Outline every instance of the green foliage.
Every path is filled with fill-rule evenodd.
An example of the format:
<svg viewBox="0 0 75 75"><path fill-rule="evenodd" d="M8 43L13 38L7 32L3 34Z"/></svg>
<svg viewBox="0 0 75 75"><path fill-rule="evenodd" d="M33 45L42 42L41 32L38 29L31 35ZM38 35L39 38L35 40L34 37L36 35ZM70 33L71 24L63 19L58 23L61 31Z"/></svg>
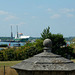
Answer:
<svg viewBox="0 0 75 75"><path fill-rule="evenodd" d="M38 43L43 42L38 40L37 39L36 43L33 43L27 42L25 45L18 48L14 47L15 48L9 48L5 50L1 50L0 53L0 61L7 61L10 60L8 61L17 60L23 60L33 56L34 55L40 53L42 49L40 48L42 47L39 47ZM40 46L42 46L41 43Z"/></svg>
<svg viewBox="0 0 75 75"><path fill-rule="evenodd" d="M75 53L75 43L73 43L69 45L73 48L73 53Z"/></svg>
<svg viewBox="0 0 75 75"><path fill-rule="evenodd" d="M64 39L62 34L51 34L50 31L50 27L47 27L49 28L44 29L42 33L41 34L41 39L43 39L43 40L48 38L52 40L52 52L56 54L58 54L64 57L67 57L67 55L70 55L72 58L73 48L68 46L67 48L66 45L65 39ZM61 47L62 45L62 49ZM66 47L63 47L64 46Z"/></svg>
<svg viewBox="0 0 75 75"><path fill-rule="evenodd" d="M0 47L8 47L8 45L6 44L1 44Z"/></svg>
<svg viewBox="0 0 75 75"><path fill-rule="evenodd" d="M75 38L74 39L73 37L72 42L75 42Z"/></svg>
<svg viewBox="0 0 75 75"><path fill-rule="evenodd" d="M43 40L41 39L37 39L35 44L35 48L38 50L38 54L39 53L43 51Z"/></svg>
<svg viewBox="0 0 75 75"><path fill-rule="evenodd" d="M4 52L0 51L0 59L2 62L3 58L3 53Z"/></svg>
<svg viewBox="0 0 75 75"><path fill-rule="evenodd" d="M48 28L44 29L42 33L41 34L41 39L43 39L43 40L47 38L50 38L51 34L50 31L50 27L48 25Z"/></svg>
<svg viewBox="0 0 75 75"><path fill-rule="evenodd" d="M52 36L51 41L52 39L52 43L53 47L52 45L53 50L52 51L57 54L57 52L60 48L60 46L66 45L65 41L63 37L63 35L59 34L52 34L51 38Z"/></svg>

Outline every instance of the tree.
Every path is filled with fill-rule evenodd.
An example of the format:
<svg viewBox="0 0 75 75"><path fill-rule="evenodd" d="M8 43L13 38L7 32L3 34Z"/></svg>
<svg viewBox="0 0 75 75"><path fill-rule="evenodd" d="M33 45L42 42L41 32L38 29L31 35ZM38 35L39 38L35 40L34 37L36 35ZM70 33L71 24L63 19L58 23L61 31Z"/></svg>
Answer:
<svg viewBox="0 0 75 75"><path fill-rule="evenodd" d="M61 46L66 45L65 40L66 39L64 39L62 34L51 34L50 29L50 27L49 27L45 29L44 29L42 33L41 34L41 39L43 39L43 40L48 38L52 40L53 47L54 46L58 47L57 48Z"/></svg>
<svg viewBox="0 0 75 75"><path fill-rule="evenodd" d="M47 38L50 38L51 36L50 29L49 25L48 28L44 29L42 33L41 34L41 39L43 39L43 40Z"/></svg>
<svg viewBox="0 0 75 75"><path fill-rule="evenodd" d="M66 57L67 57L66 54L72 55L73 51L74 50L70 47L66 47L66 44L65 39L64 39L62 34L51 34L50 29L50 27L49 27L45 29L44 29L42 33L41 34L41 39L43 39L43 40L48 38L52 40L52 52L63 56ZM65 46L64 48L61 48L62 45L62 47Z"/></svg>

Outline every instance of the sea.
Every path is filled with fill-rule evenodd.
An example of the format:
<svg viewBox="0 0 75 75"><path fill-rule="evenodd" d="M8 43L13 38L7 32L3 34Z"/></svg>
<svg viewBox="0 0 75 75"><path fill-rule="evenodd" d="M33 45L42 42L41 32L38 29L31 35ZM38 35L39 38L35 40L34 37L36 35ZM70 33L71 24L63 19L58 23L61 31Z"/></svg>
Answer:
<svg viewBox="0 0 75 75"><path fill-rule="evenodd" d="M12 47L17 44L20 44L20 46L23 46L27 43L23 42L0 42L0 46L2 44L7 44L9 47L9 44L11 48ZM4 48L0 48L0 50L2 49Z"/></svg>

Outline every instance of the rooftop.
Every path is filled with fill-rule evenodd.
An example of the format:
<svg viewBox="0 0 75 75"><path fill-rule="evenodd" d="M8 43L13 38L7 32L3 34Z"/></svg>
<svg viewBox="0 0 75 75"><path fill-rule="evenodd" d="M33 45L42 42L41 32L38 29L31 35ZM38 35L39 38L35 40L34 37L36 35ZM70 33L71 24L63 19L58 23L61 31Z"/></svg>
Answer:
<svg viewBox="0 0 75 75"><path fill-rule="evenodd" d="M59 55L58 55L51 53L51 44L52 44L51 40L47 39L43 41L45 42L43 43L45 47L44 48L44 52L43 52L32 57L28 59L24 60L20 63L14 66L11 67L15 69L25 70L32 71L33 70L34 71L38 70L39 71L45 71L43 70L48 71L70 71L75 70L75 63L74 63L71 61L67 59L62 57Z"/></svg>

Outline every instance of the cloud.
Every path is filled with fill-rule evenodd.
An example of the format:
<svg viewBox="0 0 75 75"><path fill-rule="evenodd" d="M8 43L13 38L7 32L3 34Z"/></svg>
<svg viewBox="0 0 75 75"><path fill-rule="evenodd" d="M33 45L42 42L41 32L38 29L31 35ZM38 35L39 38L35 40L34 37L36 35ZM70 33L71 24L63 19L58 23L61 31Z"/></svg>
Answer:
<svg viewBox="0 0 75 75"><path fill-rule="evenodd" d="M28 15L30 13L25 12L24 15Z"/></svg>
<svg viewBox="0 0 75 75"><path fill-rule="evenodd" d="M52 12L52 9L50 8L47 9L48 12Z"/></svg>
<svg viewBox="0 0 75 75"><path fill-rule="evenodd" d="M10 24L12 26L16 24Z"/></svg>
<svg viewBox="0 0 75 75"><path fill-rule="evenodd" d="M71 8L73 9L66 8L64 8L59 10L63 13L65 13L74 12L75 10L75 9Z"/></svg>
<svg viewBox="0 0 75 75"><path fill-rule="evenodd" d="M32 19L38 18L36 16L32 16Z"/></svg>
<svg viewBox="0 0 75 75"><path fill-rule="evenodd" d="M3 19L4 20L9 21L7 20L17 19L19 18L6 11L0 10L0 15L2 15Z"/></svg>
<svg viewBox="0 0 75 75"><path fill-rule="evenodd" d="M60 15L59 14L55 14L50 17L51 18L53 19L60 18Z"/></svg>
<svg viewBox="0 0 75 75"><path fill-rule="evenodd" d="M8 12L0 10L0 15L7 15L8 13Z"/></svg>
<svg viewBox="0 0 75 75"><path fill-rule="evenodd" d="M67 14L67 17L74 17L74 15L72 14Z"/></svg>
<svg viewBox="0 0 75 75"><path fill-rule="evenodd" d="M37 7L41 9L44 7L41 5L39 6Z"/></svg>
<svg viewBox="0 0 75 75"><path fill-rule="evenodd" d="M8 15L5 19L7 21L13 19L19 19L17 17L12 15Z"/></svg>
<svg viewBox="0 0 75 75"><path fill-rule="evenodd" d="M11 26L16 25L22 25L27 24L25 22L21 22L17 24L10 24Z"/></svg>
<svg viewBox="0 0 75 75"><path fill-rule="evenodd" d="M70 17L74 17L73 13L75 12L75 9L71 8L72 9L66 8L60 9L57 11L53 11L52 9L48 8L48 10L47 8L48 12L52 12L51 15L53 15L49 17L52 19L56 19L59 18L63 16ZM60 11L59 12L59 10L60 10Z"/></svg>
<svg viewBox="0 0 75 75"><path fill-rule="evenodd" d="M27 23L24 22L21 22L18 24L15 25L23 25Z"/></svg>

